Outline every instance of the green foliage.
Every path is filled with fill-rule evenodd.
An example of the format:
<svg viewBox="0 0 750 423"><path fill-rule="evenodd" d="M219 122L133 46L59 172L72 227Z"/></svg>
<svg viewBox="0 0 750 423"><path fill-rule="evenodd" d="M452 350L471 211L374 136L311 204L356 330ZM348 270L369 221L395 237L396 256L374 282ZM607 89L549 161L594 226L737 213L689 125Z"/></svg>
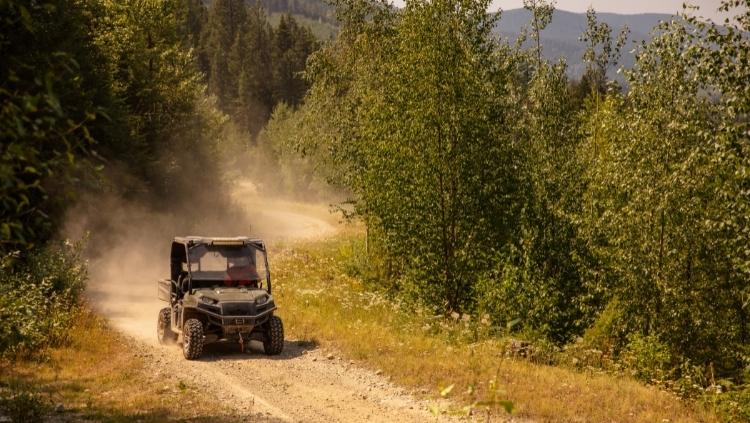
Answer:
<svg viewBox="0 0 750 423"><path fill-rule="evenodd" d="M555 1L537 0L524 0L523 3L524 8L531 12L532 17L531 26L531 37L535 44L535 52L537 65L541 65L542 61L542 56L541 33L547 26L551 22L555 7Z"/></svg>
<svg viewBox="0 0 750 423"><path fill-rule="evenodd" d="M215 184L219 174L210 157L215 156L217 133L223 118L205 97L205 89L191 53L184 48L187 20L190 16L179 0L112 2L101 0L32 2L0 2L0 18L3 23L0 41L3 56L0 119L0 130L4 141L0 150L0 217L0 251L26 250L41 245L53 235L67 206L79 191L102 189L100 175L125 172L132 177L118 181L117 191L129 196L149 194L168 201L183 191L184 171L191 162L202 161L205 181Z"/></svg>
<svg viewBox="0 0 750 423"><path fill-rule="evenodd" d="M85 3L76 1L39 2L3 1L0 5L0 55L4 58L0 70L0 137L3 141L0 147L0 253L34 247L50 237L60 216L67 189L76 182L81 156L85 156L93 147L95 131L90 123L101 116L99 106L111 102L105 85L95 79L102 73L98 64L99 56L88 52L94 42L84 27L87 18ZM50 191L56 191L60 195L51 196Z"/></svg>
<svg viewBox="0 0 750 423"><path fill-rule="evenodd" d="M318 48L318 43L309 28L299 25L291 15L282 15L276 28L272 28L264 11L259 5L247 6L243 0L221 0L212 2L208 9L201 14L206 19L193 29L192 38L200 37L201 41L198 47L199 64L202 71L206 74L209 92L217 97L220 108L231 116L239 127L255 136L267 122L275 106L280 103L297 105L309 86L301 76L309 55Z"/></svg>
<svg viewBox="0 0 750 423"><path fill-rule="evenodd" d="M611 356L619 352L622 347L627 344L627 337L630 332L626 324L626 318L621 301L616 297L607 303L606 307L599 313L595 321L586 330L583 335L583 339L586 345L597 349L610 355Z"/></svg>
<svg viewBox="0 0 750 423"><path fill-rule="evenodd" d="M3 266L0 276L0 352L10 354L32 353L42 347L63 342L86 276L78 247L43 247L57 230L66 207L75 200L73 193L111 189L127 196L155 196L163 205L176 206L187 190L186 172L201 163L201 182L216 187L220 177L216 164L217 134L225 119L205 95L205 89L191 53L184 45L189 13L178 0L113 2L102 0L74 0L51 2L0 2L0 49L5 60L0 68L1 84L0 130L3 141L0 151L0 250ZM213 207L223 198L220 190L211 190L211 198L190 196L191 205L201 207L200 202L206 199ZM117 174L116 187L105 178Z"/></svg>
<svg viewBox="0 0 750 423"><path fill-rule="evenodd" d="M747 385L742 388L729 391L720 395L718 399L714 399L714 405L718 413L724 421L730 422L741 421L750 421L750 389Z"/></svg>
<svg viewBox="0 0 750 423"><path fill-rule="evenodd" d="M185 24L177 0L153 2L118 2L106 3L105 15L92 23L96 44L108 60L106 64L113 91L121 105L117 118L125 123L127 130L127 140L118 143L108 142L102 146L102 156L123 163L128 173L137 177L132 186L119 187L126 193L143 190L144 181L150 194L167 201L173 201L186 191L184 173L196 162L200 162L206 184L216 184L219 177L215 162L218 134L223 118L204 94L205 88L191 53L184 48L180 33Z"/></svg>
<svg viewBox="0 0 750 423"><path fill-rule="evenodd" d="M538 66L522 95L525 112L519 117L517 133L525 140L524 159L527 184L518 230L518 257L515 261L525 279L518 281L517 287L525 305L516 309L517 316L522 318L524 326L541 330L545 335L558 342L569 340L571 336L578 334L590 323L590 316L600 308L600 301L596 287L585 280L592 259L587 247L578 237L576 215L580 207L577 197L581 192L580 178L583 171L577 158L576 151L581 141L575 107L568 93L564 63L553 65L543 63Z"/></svg>
<svg viewBox="0 0 750 423"><path fill-rule="evenodd" d="M37 392L29 390L25 387L12 384L6 387L0 384L0 411L13 422L41 421L51 406L47 398Z"/></svg>
<svg viewBox="0 0 750 423"><path fill-rule="evenodd" d="M273 45L273 89L275 102L296 106L303 99L309 84L300 76L305 67L308 56L319 47L310 30L306 27L299 25L291 15L282 15L274 32Z"/></svg>
<svg viewBox="0 0 750 423"><path fill-rule="evenodd" d="M627 73L630 87L628 94L611 96L593 110L586 127L587 140L580 153L586 159L583 229L597 258L597 274L603 275L608 295L617 295L623 308L625 330L651 337L667 346L670 353L698 363L713 364L719 374L733 374L748 363L738 352L748 341L747 279L747 238L739 234L748 232L746 183L747 156L739 152L747 146L747 123L737 116L734 104L747 87L747 79L730 87L721 76L747 53L747 38L713 38L714 28L702 28L703 24L675 21L663 25L652 42L641 48L635 68Z"/></svg>
<svg viewBox="0 0 750 423"><path fill-rule="evenodd" d="M325 169L313 157L300 154L297 142L303 135L302 114L297 112L294 108L284 103L280 103L275 109L271 118L263 131L259 134L256 146L251 151L250 157L256 164L250 166L253 180L263 185L264 191L277 194L283 194L293 198L312 200L325 199L329 200L337 197L336 192L325 180Z"/></svg>
<svg viewBox="0 0 750 423"><path fill-rule="evenodd" d="M593 6L587 10L587 19L588 25L586 30L581 37L581 41L586 44L586 48L583 59L586 64L586 71L582 79L590 87L592 91L604 92L607 70L610 65L616 64L620 57L622 47L625 45L629 31L627 27L623 28L618 35L617 40L613 46L612 39L612 30L607 23L598 21Z"/></svg>
<svg viewBox="0 0 750 423"><path fill-rule="evenodd" d="M427 303L457 310L469 308L472 288L480 269L489 257L488 251L508 236L505 223L511 222L511 210L492 198L516 195L512 189L515 176L509 169L514 147L510 140L495 142L508 107L494 91L502 88L508 76L493 58L493 49L488 37L495 20L484 12L486 4L464 5L459 9L451 2L409 3L396 21L388 8L375 3L361 5L353 3L341 12L347 23L343 28L339 43L317 55L309 71L317 83L308 104L326 110L335 129L327 134L334 137L328 157L335 164L344 163L337 176L357 197L356 209L373 229L372 234L389 258L393 273L401 275L398 288ZM331 91L346 93L341 103L329 103ZM371 22L365 17L375 12Z"/></svg>
<svg viewBox="0 0 750 423"><path fill-rule="evenodd" d="M317 40L323 42L335 39L338 32L338 25L321 20L308 18L305 15L295 14L285 10L284 13L274 13L269 11L269 22L272 26L276 27L280 21L282 16L291 15L300 25L308 27Z"/></svg>
<svg viewBox="0 0 750 423"><path fill-rule="evenodd" d="M354 211L368 227L369 253L381 268L381 284L403 299L425 303L438 313L488 313L497 324L515 322L514 329L563 344L585 333L585 350L598 351L600 364L630 366L643 379L681 378L681 362L709 368L740 383L739 373L748 363L742 347L748 343L748 155L748 14L719 27L685 16L656 28L652 42L639 46L636 65L625 72L629 89L624 93L605 81L606 70L617 61L628 30L616 37L589 12L589 26L581 39L587 44L588 80L572 87L565 75L565 64L543 62L540 43L530 53L501 43L490 36L495 20L484 13L485 5L446 0L433 2L411 1L399 12L378 1L338 1L341 36L314 55L305 73L312 85L303 105L286 120L292 127L288 137L292 147L323 169L328 180L349 190ZM547 2L527 2L537 40L553 9Z"/></svg>
<svg viewBox="0 0 750 423"><path fill-rule="evenodd" d="M487 37L495 21L485 14L487 4L477 4L457 9L451 2L409 3L394 28L393 39L383 39L383 60L364 82L363 109L359 116L359 153L362 165L353 176L353 190L358 194L363 212L377 225L380 242L393 259L396 272L403 274L404 288L429 304L442 306L449 310L470 310L471 293L478 274L486 267L487 252L509 238L508 225L513 221L512 202L501 204L494 199L517 195L510 163L515 148L509 140L496 140L508 106L494 91L502 88L507 76L492 58L492 48Z"/></svg>
<svg viewBox="0 0 750 423"><path fill-rule="evenodd" d="M643 336L634 334L628 337L628 342L622 355L622 359L634 376L645 381L662 381L669 377L672 361L668 346L660 342L656 336Z"/></svg>
<svg viewBox="0 0 750 423"><path fill-rule="evenodd" d="M0 277L0 354L23 355L33 355L46 347L59 345L67 340L67 332L77 314L78 300L84 288L87 275L86 265L81 256L82 243L71 244L65 243L33 252L21 262L10 256L4 257Z"/></svg>
<svg viewBox="0 0 750 423"><path fill-rule="evenodd" d="M269 14L279 13L299 15L305 17L311 21L316 21L330 25L336 24L335 14L331 2L323 0L260 0L260 4L267 10Z"/></svg>

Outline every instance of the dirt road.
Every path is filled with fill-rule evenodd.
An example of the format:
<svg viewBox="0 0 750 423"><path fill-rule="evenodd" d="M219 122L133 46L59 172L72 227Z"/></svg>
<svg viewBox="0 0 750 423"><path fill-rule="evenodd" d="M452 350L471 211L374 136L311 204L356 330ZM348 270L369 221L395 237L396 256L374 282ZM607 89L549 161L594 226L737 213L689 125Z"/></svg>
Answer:
<svg viewBox="0 0 750 423"><path fill-rule="evenodd" d="M243 205L246 213L252 223L252 235L271 241L288 240L315 239L335 234L337 230L337 221L328 210L328 206L321 203L316 204L293 201L275 198L269 198L258 195L257 189L253 183L248 181L244 181L237 184L232 195L234 200L239 204Z"/></svg>
<svg viewBox="0 0 750 423"><path fill-rule="evenodd" d="M403 390L391 384L385 377L361 368L329 351L323 351L293 340L287 340L282 355L275 357L264 356L261 345L252 345L249 352L241 353L237 344L216 344L206 347L203 359L196 361L185 361L178 346L160 346L156 341L155 328L157 311L165 305L156 300L155 280L161 277L167 263L166 252L148 251L133 252L129 250L128 254L118 251L91 263L91 280L88 296L97 309L118 329L134 339L134 347L156 374L163 374L213 393L224 401L223 405L255 421L354 422L421 422L435 419L427 410L427 404L416 400ZM335 233L338 228L325 207L279 200L271 201L265 200L262 207L257 207L252 185L240 185L235 193L238 202L246 208L257 230L252 233L268 240L311 238L322 237ZM126 279L129 290L110 288Z"/></svg>

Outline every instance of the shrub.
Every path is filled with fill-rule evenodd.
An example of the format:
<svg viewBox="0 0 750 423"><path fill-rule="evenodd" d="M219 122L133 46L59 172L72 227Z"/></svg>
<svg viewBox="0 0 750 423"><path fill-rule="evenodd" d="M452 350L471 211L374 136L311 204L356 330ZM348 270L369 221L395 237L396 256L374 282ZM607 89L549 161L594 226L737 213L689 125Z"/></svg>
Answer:
<svg viewBox="0 0 750 423"><path fill-rule="evenodd" d="M39 393L27 390L25 387L11 385L7 387L0 386L0 411L8 417L13 422L19 422L40 421L43 419L45 412L49 407L49 402Z"/></svg>
<svg viewBox="0 0 750 423"><path fill-rule="evenodd" d="M584 332L583 337L584 344L590 347L598 349L611 355L616 354L627 344L627 338L628 330L625 313L619 299L615 298L609 302L601 313L597 317L593 324Z"/></svg>
<svg viewBox="0 0 750 423"><path fill-rule="evenodd" d="M81 256L82 242L73 244L65 242L31 252L21 260L8 255L2 259L0 278L0 354L21 354L32 353L43 347L58 345L67 340L67 330L71 325L76 314L79 297L84 288L87 275L87 268Z"/></svg>
<svg viewBox="0 0 750 423"><path fill-rule="evenodd" d="M737 421L750 421L750 386L745 385L744 389L736 389L719 395L715 405L717 411L720 417L726 421L730 422Z"/></svg>
<svg viewBox="0 0 750 423"><path fill-rule="evenodd" d="M629 336L629 342L623 352L622 360L631 371L634 376L645 381L661 381L667 379L670 375L671 355L667 346L663 343L655 335L643 335L633 334Z"/></svg>

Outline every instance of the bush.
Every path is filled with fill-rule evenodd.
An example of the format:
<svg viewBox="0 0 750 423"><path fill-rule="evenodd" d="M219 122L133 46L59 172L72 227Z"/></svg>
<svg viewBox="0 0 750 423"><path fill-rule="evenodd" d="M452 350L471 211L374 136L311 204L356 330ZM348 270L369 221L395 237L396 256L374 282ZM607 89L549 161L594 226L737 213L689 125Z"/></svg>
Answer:
<svg viewBox="0 0 750 423"><path fill-rule="evenodd" d="M81 257L82 243L73 244L65 242L32 252L22 259L9 255L2 259L0 278L0 354L24 354L33 353L43 347L59 345L67 340L67 330L71 325L76 314L79 297L85 286L87 271L85 263Z"/></svg>
<svg viewBox="0 0 750 423"><path fill-rule="evenodd" d="M49 401L37 392L31 391L22 386L10 385L6 387L0 386L0 411L13 422L18 422L41 421L45 413L50 406Z"/></svg>
<svg viewBox="0 0 750 423"><path fill-rule="evenodd" d="M671 371L670 366L672 359L669 348L654 335L644 335L633 334L629 336L629 342L623 352L622 360L631 371L634 376L647 382L651 381L655 382L664 380L670 377Z"/></svg>
<svg viewBox="0 0 750 423"><path fill-rule="evenodd" d="M584 332L583 337L584 344L588 346L602 351L610 355L616 355L628 342L627 334L629 333L625 312L619 299L615 298L611 300L597 317L593 324Z"/></svg>
<svg viewBox="0 0 750 423"><path fill-rule="evenodd" d="M719 395L715 403L715 407L720 417L728 422L746 421L750 421L750 386L745 385L744 389L737 389Z"/></svg>

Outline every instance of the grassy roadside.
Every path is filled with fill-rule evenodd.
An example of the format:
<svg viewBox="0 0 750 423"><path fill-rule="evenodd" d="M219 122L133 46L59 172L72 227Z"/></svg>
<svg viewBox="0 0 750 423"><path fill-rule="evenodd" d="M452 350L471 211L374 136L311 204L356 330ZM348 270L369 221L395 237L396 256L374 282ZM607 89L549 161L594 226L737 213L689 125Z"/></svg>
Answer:
<svg viewBox="0 0 750 423"><path fill-rule="evenodd" d="M195 422L224 422L241 421L241 418L228 414L217 406L218 401L179 380L179 375L162 377L149 370L132 343L109 328L102 318L84 309L70 332L70 342L65 346L44 351L41 359L0 359L0 416L10 417L14 421L82 421L120 422L129 421L153 422L189 420Z"/></svg>
<svg viewBox="0 0 750 423"><path fill-rule="evenodd" d="M564 421L671 422L718 421L715 415L696 404L687 404L671 394L642 384L629 378L534 364L524 360L507 358L504 343L481 336L481 325L463 319L445 320L404 310L367 291L360 280L346 275L342 269L350 259L358 235L349 233L330 240L292 244L272 252L277 302L289 337L318 342L324 347L336 349L367 366L381 370L395 381L429 397L438 397L439 390L452 385L451 395L457 404L467 404L496 397L511 400L515 407L514 416L538 421ZM506 417L504 410L491 410L494 416Z"/></svg>

